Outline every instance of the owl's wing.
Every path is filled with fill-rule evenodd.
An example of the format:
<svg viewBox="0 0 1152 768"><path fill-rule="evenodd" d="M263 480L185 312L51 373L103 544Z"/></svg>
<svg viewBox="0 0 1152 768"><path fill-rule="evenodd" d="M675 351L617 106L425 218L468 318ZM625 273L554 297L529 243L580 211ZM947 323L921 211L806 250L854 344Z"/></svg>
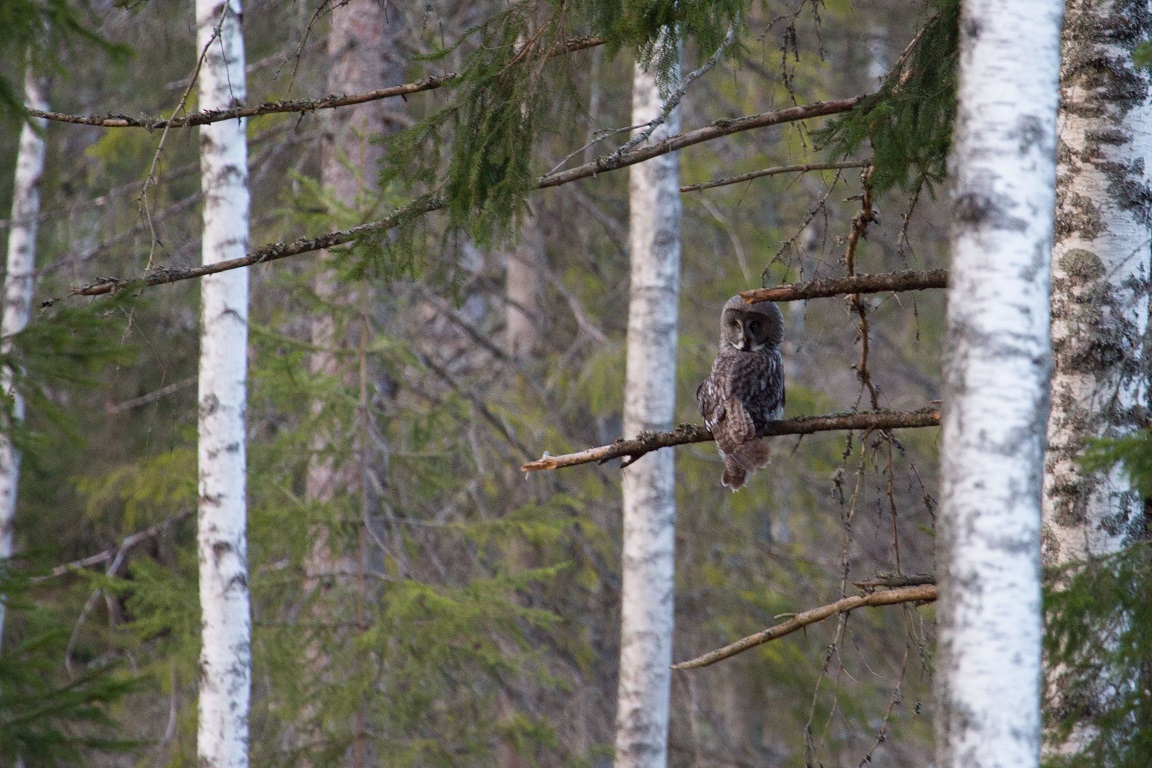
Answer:
<svg viewBox="0 0 1152 768"><path fill-rule="evenodd" d="M757 437L753 418L739 398L731 391L730 380L714 368L710 376L697 389L697 400L706 424L712 433L721 451L725 453L732 453L744 443Z"/></svg>

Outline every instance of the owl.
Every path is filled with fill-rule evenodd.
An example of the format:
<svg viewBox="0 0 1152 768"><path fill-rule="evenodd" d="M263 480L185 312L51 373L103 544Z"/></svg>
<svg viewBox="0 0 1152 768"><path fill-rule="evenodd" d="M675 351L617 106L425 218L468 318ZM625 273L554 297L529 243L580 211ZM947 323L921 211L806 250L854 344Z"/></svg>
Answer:
<svg viewBox="0 0 1152 768"><path fill-rule="evenodd" d="M777 304L767 301L747 304L737 295L728 300L722 310L719 350L709 376L697 389L697 400L706 424L711 431L724 458L723 484L734 491L743 486L748 473L767 464L769 457L769 447L761 438L768 423L781 418L785 402L784 372L780 348L783 338L783 316Z"/></svg>

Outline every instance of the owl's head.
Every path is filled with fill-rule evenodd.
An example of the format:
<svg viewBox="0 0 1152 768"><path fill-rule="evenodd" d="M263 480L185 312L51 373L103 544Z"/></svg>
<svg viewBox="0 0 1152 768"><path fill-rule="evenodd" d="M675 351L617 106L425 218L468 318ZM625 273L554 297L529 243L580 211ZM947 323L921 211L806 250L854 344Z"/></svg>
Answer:
<svg viewBox="0 0 1152 768"><path fill-rule="evenodd" d="M774 302L765 301L747 304L737 295L728 300L723 308L720 343L721 347L728 346L740 351L757 351L764 347L773 348L777 347L783 342L783 316L778 306Z"/></svg>

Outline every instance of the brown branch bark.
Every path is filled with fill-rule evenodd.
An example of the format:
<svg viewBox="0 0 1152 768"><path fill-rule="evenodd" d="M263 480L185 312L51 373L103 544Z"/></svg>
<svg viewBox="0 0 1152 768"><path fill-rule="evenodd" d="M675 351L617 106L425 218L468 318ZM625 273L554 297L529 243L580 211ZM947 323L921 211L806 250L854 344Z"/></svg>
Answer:
<svg viewBox="0 0 1152 768"><path fill-rule="evenodd" d="M923 603L935 601L939 596L936 584L924 584L846 597L833 603L799 613L785 621L723 647L690 660L672 665L673 669L680 670L700 668L730 657L756 646L787 635L797 630L835 615L848 612L863 607L874 607L912 602Z"/></svg>
<svg viewBox="0 0 1152 768"><path fill-rule="evenodd" d="M412 218L443 208L446 202L439 196L425 195L398 209L385 218L347 229L312 237L304 237L290 243L272 243L261 246L244 257L186 269L154 269L137 278L125 280L106 278L72 289L68 296L92 296L108 294L126 288L134 289L176 282L341 245L368 234L383 233ZM537 184L537 189L550 188L625 167L702 142L738 132L848 111L865 97L858 96L838 101L823 102L735 119L718 121L709 126L669 138L654 145L632 150L610 163L599 160L544 177ZM54 304L55 299L44 302L42 306Z"/></svg>
<svg viewBox="0 0 1152 768"><path fill-rule="evenodd" d="M50 574L33 578L33 582L39 582L54 577L59 577L66 574L106 562L122 559L125 553L143 541L157 537L167 529L193 516L195 509L189 509L180 512L175 516L128 536L117 546L89 556L54 567Z"/></svg>
<svg viewBox="0 0 1152 768"><path fill-rule="evenodd" d="M705 442L713 439L709 430L702 425L682 424L671 432L642 434L634 439L619 439L611 444L559 456L549 456L521 465L524 472L549 470L595 462L601 463L615 458L628 457L630 463L647 453L663 448L692 443ZM867 430L939 426L940 414L936 408L926 408L915 411L903 412L878 411L792 418L768 423L765 436L802 435L824 431L847 430Z"/></svg>
<svg viewBox="0 0 1152 768"><path fill-rule="evenodd" d="M28 114L51 121L108 128L142 128L149 130L172 128L193 127L232 119L278 113L301 113L343 107L437 89L459 78L461 74L454 72L443 75L427 77L418 81L351 95L332 95L315 99L279 100L255 105L219 110L208 110L168 119L153 117L131 117L123 114L89 115L75 115L31 109ZM601 38L586 37L571 40L553 52L551 56L561 55L600 45L605 41Z"/></svg>
<svg viewBox="0 0 1152 768"><path fill-rule="evenodd" d="M850 294L893 292L946 288L948 277L948 270L932 270L928 271L908 271L889 273L864 274L848 277L821 279L803 283L750 290L739 293L746 303L761 301L793 301Z"/></svg>

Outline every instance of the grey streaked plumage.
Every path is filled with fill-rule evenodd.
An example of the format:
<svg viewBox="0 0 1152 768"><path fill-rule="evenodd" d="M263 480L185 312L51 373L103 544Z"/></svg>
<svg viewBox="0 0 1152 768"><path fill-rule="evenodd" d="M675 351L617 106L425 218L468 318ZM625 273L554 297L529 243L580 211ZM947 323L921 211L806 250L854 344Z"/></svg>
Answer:
<svg viewBox="0 0 1152 768"><path fill-rule="evenodd" d="M740 296L733 296L722 309L719 351L708 378L697 388L697 399L706 424L710 429L725 460L722 483L734 491L744 485L747 474L766 464L769 458L769 448L762 438L767 423L781 418L785 402L784 374L780 348L783 338L783 316L777 305L771 302L744 303Z"/></svg>

